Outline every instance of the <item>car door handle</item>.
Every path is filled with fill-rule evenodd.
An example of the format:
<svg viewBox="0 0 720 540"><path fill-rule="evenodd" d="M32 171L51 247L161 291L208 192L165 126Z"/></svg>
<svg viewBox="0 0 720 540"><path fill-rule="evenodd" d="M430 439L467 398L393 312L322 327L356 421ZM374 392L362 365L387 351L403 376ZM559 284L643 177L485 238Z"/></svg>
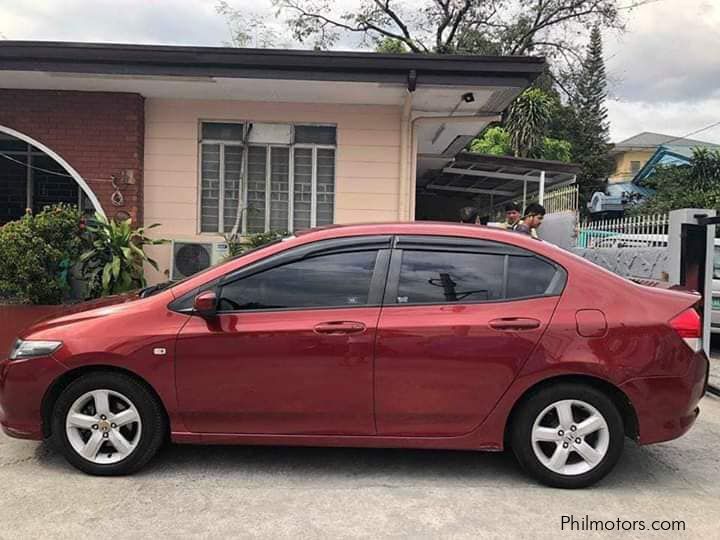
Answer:
<svg viewBox="0 0 720 540"><path fill-rule="evenodd" d="M536 329L540 327L540 320L529 318L500 318L489 321L489 326L494 329L502 331L519 331Z"/></svg>
<svg viewBox="0 0 720 540"><path fill-rule="evenodd" d="M332 321L320 323L314 326L314 332L318 334L327 335L342 335L363 333L366 329L366 325L362 322L348 321Z"/></svg>

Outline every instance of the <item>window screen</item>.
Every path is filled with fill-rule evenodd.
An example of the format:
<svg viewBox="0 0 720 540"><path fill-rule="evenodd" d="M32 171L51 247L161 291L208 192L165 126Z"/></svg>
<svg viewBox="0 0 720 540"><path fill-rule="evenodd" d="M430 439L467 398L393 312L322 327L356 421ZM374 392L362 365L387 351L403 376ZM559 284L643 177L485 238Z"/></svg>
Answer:
<svg viewBox="0 0 720 540"><path fill-rule="evenodd" d="M246 277L222 287L220 294L219 309L225 311L264 309L288 309L322 307L347 307L367 305L372 274L374 269L377 251L357 252L325 255L294 262Z"/></svg>
<svg viewBox="0 0 720 540"><path fill-rule="evenodd" d="M269 230L282 231L288 230L289 226L288 222L289 194L289 147L271 147L271 174L270 181L271 185L270 198L270 209Z"/></svg>
<svg viewBox="0 0 720 540"><path fill-rule="evenodd" d="M204 232L218 232L219 216L220 178L220 144L201 144L201 230Z"/></svg>
<svg viewBox="0 0 720 540"><path fill-rule="evenodd" d="M497 300L503 298L504 264L504 256L491 254L435 252L425 251L412 251L404 250L402 256L402 260L399 281L397 303L426 303L471 302Z"/></svg>
<svg viewBox="0 0 720 540"><path fill-rule="evenodd" d="M312 144L329 145L334 146L336 143L336 128L333 126L295 126L295 143L300 144Z"/></svg>

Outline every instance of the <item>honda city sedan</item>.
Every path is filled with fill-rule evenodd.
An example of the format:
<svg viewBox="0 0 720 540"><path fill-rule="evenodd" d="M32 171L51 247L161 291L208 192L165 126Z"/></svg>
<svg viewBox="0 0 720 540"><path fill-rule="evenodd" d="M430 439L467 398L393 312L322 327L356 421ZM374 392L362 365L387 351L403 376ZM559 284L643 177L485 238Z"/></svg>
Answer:
<svg viewBox="0 0 720 540"><path fill-rule="evenodd" d="M179 443L383 447L501 451L510 447L525 471L544 484L568 488L588 486L605 476L619 460L626 436L643 445L678 438L694 424L707 381L708 361L702 350L698 295L637 285L546 242L492 228L444 223L412 223L338 226L312 230L247 253L174 284L82 304L26 329L0 364L0 423L9 436L39 440L51 438L72 465L95 476L130 474L144 466L167 440Z"/></svg>

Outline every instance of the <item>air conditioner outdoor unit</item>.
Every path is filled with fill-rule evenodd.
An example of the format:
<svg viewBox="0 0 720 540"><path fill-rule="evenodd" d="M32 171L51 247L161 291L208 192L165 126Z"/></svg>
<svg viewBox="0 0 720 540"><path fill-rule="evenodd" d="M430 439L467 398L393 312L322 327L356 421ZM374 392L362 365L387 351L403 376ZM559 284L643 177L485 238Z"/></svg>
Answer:
<svg viewBox="0 0 720 540"><path fill-rule="evenodd" d="M188 277L209 267L210 266L222 261L228 254L228 245L224 242L205 242L172 240L172 249L171 280L175 281Z"/></svg>

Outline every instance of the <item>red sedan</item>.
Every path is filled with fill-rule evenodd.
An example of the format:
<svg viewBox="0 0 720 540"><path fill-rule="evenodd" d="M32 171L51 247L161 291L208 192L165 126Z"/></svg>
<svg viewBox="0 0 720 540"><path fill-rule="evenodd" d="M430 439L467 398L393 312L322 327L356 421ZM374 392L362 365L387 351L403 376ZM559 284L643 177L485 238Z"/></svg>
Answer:
<svg viewBox="0 0 720 540"><path fill-rule="evenodd" d="M701 348L701 322L694 307L699 296L636 285L549 244L510 232L465 225L419 223L345 226L313 230L248 253L168 287L86 303L58 317L40 322L23 333L0 366L0 422L9 436L33 439L53 438L71 464L90 474L112 475L133 473L151 459L163 442L429 448L499 451L510 445L524 469L543 483L563 487L585 487L611 471L621 455L625 435L643 444L670 440L684 434L696 420L707 379L708 361Z"/></svg>

